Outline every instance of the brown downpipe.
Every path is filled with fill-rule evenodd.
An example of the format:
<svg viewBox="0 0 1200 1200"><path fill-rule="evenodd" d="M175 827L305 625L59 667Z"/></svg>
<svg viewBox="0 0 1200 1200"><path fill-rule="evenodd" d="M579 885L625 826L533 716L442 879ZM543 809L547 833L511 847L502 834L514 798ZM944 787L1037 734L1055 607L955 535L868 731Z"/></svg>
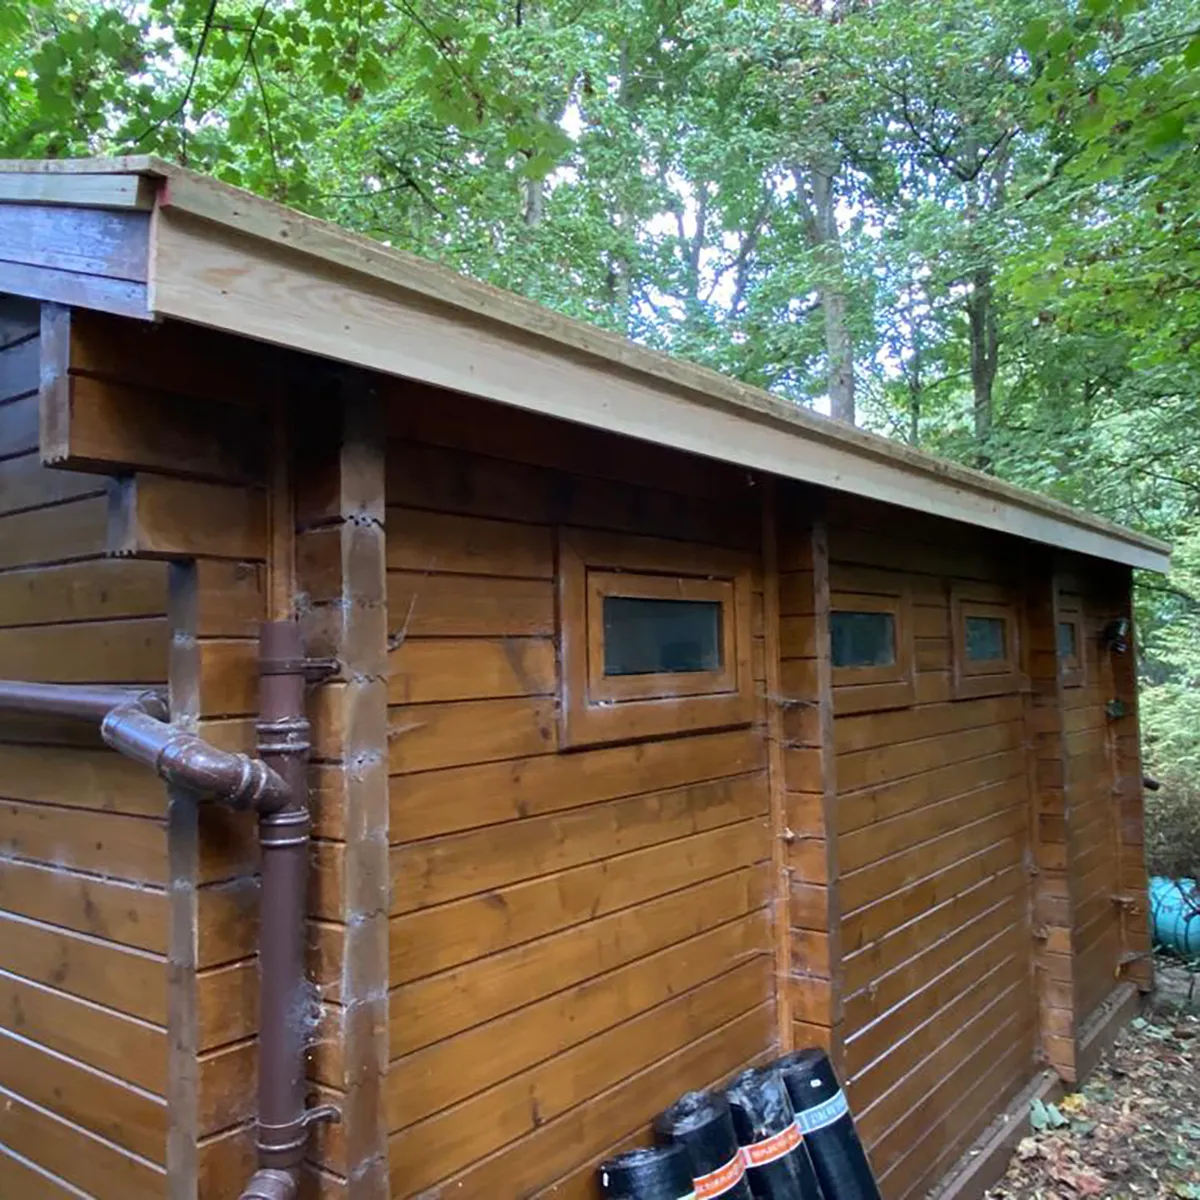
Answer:
<svg viewBox="0 0 1200 1200"><path fill-rule="evenodd" d="M339 1116L332 1107L306 1109L305 1054L315 1013L315 999L305 969L305 923L310 826L306 779L310 729L304 708L306 669L299 628L295 621L265 621L260 635L260 717L257 727L259 753L265 765L286 782L289 798L281 808L259 812L259 838L261 850L260 983L258 1138L259 1169L242 1192L241 1200L294 1200L311 1124Z"/></svg>
<svg viewBox="0 0 1200 1200"><path fill-rule="evenodd" d="M293 621L264 622L260 642L260 719L257 725L259 758L220 749L168 723L166 699L157 691L0 681L0 709L99 721L102 738L113 749L147 765L175 787L258 813L261 869L258 1149L259 1168L242 1191L241 1200L295 1200L311 1125L340 1117L332 1105L306 1109L305 1054L316 1005L305 973L305 919L310 822L306 775L310 733L304 706L306 670L298 624Z"/></svg>

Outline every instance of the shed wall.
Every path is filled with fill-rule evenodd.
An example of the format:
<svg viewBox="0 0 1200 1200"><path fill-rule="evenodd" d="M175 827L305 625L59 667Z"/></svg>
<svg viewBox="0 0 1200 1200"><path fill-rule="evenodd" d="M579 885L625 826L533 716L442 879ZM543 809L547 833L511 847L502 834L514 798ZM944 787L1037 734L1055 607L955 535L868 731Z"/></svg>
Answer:
<svg viewBox="0 0 1200 1200"><path fill-rule="evenodd" d="M0 1179L4 1195L66 1197L80 1188L102 1200L163 1195L167 1140L167 1047L168 863L165 791L152 774L112 753L77 723L23 719L0 715ZM37 307L0 298L0 677L66 683L164 684L167 676L166 565L106 559L106 480L98 476L45 469L38 458L39 380L42 362L62 348L43 344Z"/></svg>
<svg viewBox="0 0 1200 1200"><path fill-rule="evenodd" d="M387 510L392 879L389 1118L393 1197L412 1197L434 1187L457 1196L593 1196L595 1162L607 1151L647 1136L648 1119L688 1088L710 1084L765 1053L777 1039L767 889L770 854L767 763L761 700L753 727L566 751L555 723L561 672L556 653L556 526L561 525L746 549L754 560L756 689L764 687L759 499L740 472L457 398L397 390L389 402Z"/></svg>
<svg viewBox="0 0 1200 1200"><path fill-rule="evenodd" d="M866 502L831 496L828 507L831 608L853 608L862 595L910 592L914 695L899 701L892 683L833 687L838 886L841 914L844 1067L849 1097L885 1193L892 1200L919 1194L937 1180L1035 1069L1035 1014L1032 996L1029 860L1030 799L1022 685L1016 678L978 698L955 698L951 590L980 601L1005 603L1021 614L1023 575L1014 545L942 522L898 515Z"/></svg>

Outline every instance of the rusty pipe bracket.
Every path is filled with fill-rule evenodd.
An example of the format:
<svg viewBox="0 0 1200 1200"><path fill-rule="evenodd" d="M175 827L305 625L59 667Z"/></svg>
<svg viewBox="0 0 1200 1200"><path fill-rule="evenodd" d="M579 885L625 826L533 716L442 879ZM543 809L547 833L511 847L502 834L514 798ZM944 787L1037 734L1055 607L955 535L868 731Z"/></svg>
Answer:
<svg viewBox="0 0 1200 1200"><path fill-rule="evenodd" d="M316 683L338 673L339 668L338 659L331 657L320 658L306 657L267 656L259 659L259 674L264 676L281 675L303 675L307 684Z"/></svg>
<svg viewBox="0 0 1200 1200"><path fill-rule="evenodd" d="M304 1124L306 1128L325 1123L334 1124L340 1124L342 1119L342 1111L334 1104L325 1104L306 1109L303 1119Z"/></svg>

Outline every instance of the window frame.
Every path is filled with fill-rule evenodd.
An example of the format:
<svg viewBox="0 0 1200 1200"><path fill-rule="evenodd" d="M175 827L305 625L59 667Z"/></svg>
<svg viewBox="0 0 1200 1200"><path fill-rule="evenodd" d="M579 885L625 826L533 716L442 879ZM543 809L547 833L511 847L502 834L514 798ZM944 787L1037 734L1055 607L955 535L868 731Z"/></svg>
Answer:
<svg viewBox="0 0 1200 1200"><path fill-rule="evenodd" d="M1024 677L1021 667L1022 642L1017 608L1011 601L988 599L955 585L951 590L952 677L954 698L965 699L1018 692L1022 690ZM1004 623L1005 655L1001 658L982 660L970 660L967 655L966 620L970 617L1001 619Z"/></svg>
<svg viewBox="0 0 1200 1200"><path fill-rule="evenodd" d="M871 688L870 692L842 692L840 696L835 695L835 709L839 712L862 711L909 707L915 703L915 658L911 584L906 580L889 580L886 589L865 591L850 587L832 589L829 596L828 623L831 684L834 689ZM895 640L895 661L891 664L867 666L832 666L832 619L835 612L880 612L892 615Z"/></svg>
<svg viewBox="0 0 1200 1200"><path fill-rule="evenodd" d="M1076 597L1068 599L1059 592L1055 617L1055 655L1061 687L1083 687L1086 682L1086 661L1082 607L1080 600ZM1073 626L1075 631L1075 654L1073 658L1061 656L1058 646L1058 627L1065 624Z"/></svg>
<svg viewBox="0 0 1200 1200"><path fill-rule="evenodd" d="M654 738L687 732L751 724L754 718L753 649L753 576L751 556L730 550L633 535L616 535L563 527L558 530L559 645L562 665L559 709L560 743L564 748ZM638 598L718 601L721 605L722 667L716 671L605 676L603 598L616 595Z"/></svg>

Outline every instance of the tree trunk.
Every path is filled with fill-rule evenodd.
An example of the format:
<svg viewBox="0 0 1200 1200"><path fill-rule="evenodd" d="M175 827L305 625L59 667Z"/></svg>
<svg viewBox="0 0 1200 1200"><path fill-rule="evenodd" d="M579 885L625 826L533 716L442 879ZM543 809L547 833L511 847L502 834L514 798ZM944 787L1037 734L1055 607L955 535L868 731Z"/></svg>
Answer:
<svg viewBox="0 0 1200 1200"><path fill-rule="evenodd" d="M992 467L990 444L993 421L993 390L998 364L998 334L990 269L984 268L975 271L971 278L971 290L965 303L969 320L970 362L973 393L974 432L977 444L977 464L980 470L990 471Z"/></svg>
<svg viewBox="0 0 1200 1200"><path fill-rule="evenodd" d="M849 325L849 300L836 213L835 166L826 163L813 165L805 172L794 172L798 195L806 209L806 224L819 269L818 291L824 318L827 367L827 386L832 417L850 424L855 424L855 387L853 345ZM811 196L811 205L804 194L806 190Z"/></svg>

